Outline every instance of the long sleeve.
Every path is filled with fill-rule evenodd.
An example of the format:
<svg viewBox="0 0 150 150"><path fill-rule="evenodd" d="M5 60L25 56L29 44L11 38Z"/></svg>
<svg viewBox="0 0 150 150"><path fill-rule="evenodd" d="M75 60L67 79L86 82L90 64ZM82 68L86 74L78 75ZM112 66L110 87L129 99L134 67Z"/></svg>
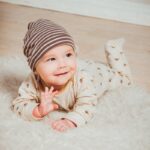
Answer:
<svg viewBox="0 0 150 150"><path fill-rule="evenodd" d="M95 109L97 102L97 96L96 91L94 85L92 76L84 72L84 74L82 71L82 75L79 76L76 82L77 86L76 101L74 105L73 110L67 114L65 118L66 118L72 121L78 126L80 126L86 123L92 118L95 111Z"/></svg>
<svg viewBox="0 0 150 150"><path fill-rule="evenodd" d="M37 120L40 118L35 118L32 114L33 109L38 105L39 100L37 94L36 88L35 84L36 86L35 80L33 74L30 74L22 83L20 87L19 88L18 92L18 96L17 98L13 100L12 105L12 109L13 107L14 112L26 120Z"/></svg>

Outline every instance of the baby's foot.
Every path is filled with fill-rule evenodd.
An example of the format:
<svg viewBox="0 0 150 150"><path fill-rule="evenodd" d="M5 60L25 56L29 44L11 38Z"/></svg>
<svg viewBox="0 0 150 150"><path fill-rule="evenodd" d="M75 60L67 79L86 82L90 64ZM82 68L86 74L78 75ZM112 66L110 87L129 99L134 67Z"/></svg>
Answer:
<svg viewBox="0 0 150 150"><path fill-rule="evenodd" d="M117 55L123 53L123 45L125 41L123 38L118 38L120 39L110 40L105 44L105 50L108 55L110 54L114 56L119 56Z"/></svg>

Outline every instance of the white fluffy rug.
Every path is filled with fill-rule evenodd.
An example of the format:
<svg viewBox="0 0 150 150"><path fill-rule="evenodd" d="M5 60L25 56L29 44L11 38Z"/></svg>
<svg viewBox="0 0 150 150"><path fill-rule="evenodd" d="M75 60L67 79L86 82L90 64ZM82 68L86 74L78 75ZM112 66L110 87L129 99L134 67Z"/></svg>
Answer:
<svg viewBox="0 0 150 150"><path fill-rule="evenodd" d="M18 87L21 82L28 72L27 65L24 59L14 56L6 58L0 58L0 123L0 150L150 150L150 95L143 88L136 86L128 88L123 88L116 91L111 91L104 96L97 107L97 112L95 116L91 122L83 127L71 130L65 133L61 133L54 131L44 122L28 122L23 120L19 118L14 114L12 112L10 108L10 104L13 98L16 96ZM61 114L53 113L53 118L57 117Z"/></svg>

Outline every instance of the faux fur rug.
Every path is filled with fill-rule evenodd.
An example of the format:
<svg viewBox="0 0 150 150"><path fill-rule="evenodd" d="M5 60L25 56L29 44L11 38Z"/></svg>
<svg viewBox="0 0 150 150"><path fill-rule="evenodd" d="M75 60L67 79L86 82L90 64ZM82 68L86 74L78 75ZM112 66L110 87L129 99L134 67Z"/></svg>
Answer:
<svg viewBox="0 0 150 150"><path fill-rule="evenodd" d="M11 101L16 97L17 91L19 85L29 71L24 59L14 56L6 58L0 58L0 124L0 150L150 150L150 95L147 91L142 88L138 86L134 86L129 88L124 88L117 90L108 92L100 101L97 107L97 111L94 118L86 125L82 127L71 130L65 133L60 133L55 131L48 125L44 121L36 122L28 122L23 120L18 117L11 111L10 106ZM54 113L52 115L53 119L57 118L62 114Z"/></svg>

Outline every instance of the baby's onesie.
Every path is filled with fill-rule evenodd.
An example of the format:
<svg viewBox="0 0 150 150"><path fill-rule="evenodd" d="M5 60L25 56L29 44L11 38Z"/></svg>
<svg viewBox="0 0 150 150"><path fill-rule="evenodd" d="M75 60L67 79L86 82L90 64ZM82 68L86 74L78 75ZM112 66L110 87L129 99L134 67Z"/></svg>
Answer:
<svg viewBox="0 0 150 150"><path fill-rule="evenodd" d="M71 80L66 84L65 88L60 91L53 99L53 102L59 104L59 109L66 112L63 118L66 118L74 122L78 126L82 125L88 122L93 116L99 99L103 96L106 91L117 88L121 86L130 86L132 83L131 75L129 66L125 56L122 49L123 39L113 40L108 42L105 46L105 50L107 59L107 65L100 62L91 61L87 60L83 60L77 59L77 71ZM44 83L37 81L33 73L31 73L25 81L21 85L18 92L18 96L13 102L13 110L19 115L25 119L30 120L39 120L39 118L35 118L32 114L33 109L40 103L40 93L44 87Z"/></svg>

